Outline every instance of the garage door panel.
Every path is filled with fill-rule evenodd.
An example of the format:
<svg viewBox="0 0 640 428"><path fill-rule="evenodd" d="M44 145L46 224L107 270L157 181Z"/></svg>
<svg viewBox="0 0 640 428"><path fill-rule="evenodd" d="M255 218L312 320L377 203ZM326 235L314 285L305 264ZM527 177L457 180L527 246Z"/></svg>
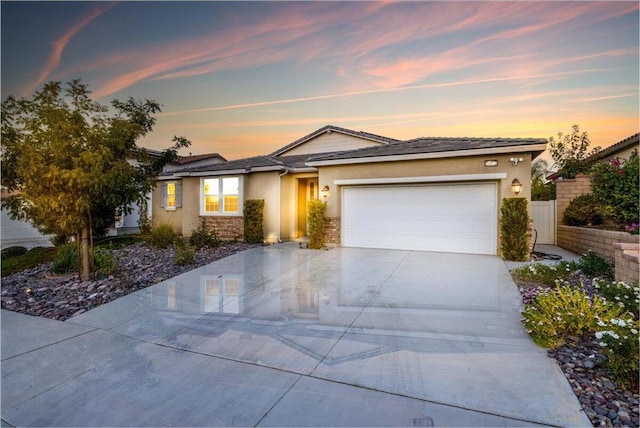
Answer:
<svg viewBox="0 0 640 428"><path fill-rule="evenodd" d="M495 183L477 183L475 184L458 184L411 186L380 186L343 188L343 201L342 224L344 246L488 254L496 254L497 226L497 192Z"/></svg>

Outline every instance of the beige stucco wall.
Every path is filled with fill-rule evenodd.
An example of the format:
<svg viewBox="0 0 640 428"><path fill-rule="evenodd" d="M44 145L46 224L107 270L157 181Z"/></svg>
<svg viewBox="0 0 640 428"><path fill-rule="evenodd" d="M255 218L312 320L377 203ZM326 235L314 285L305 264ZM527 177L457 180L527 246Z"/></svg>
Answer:
<svg viewBox="0 0 640 428"><path fill-rule="evenodd" d="M280 194L279 195L280 180L278 172L264 172L260 173L254 173L244 176L244 184L243 188L244 200L253 199L265 199L264 212L264 233L265 241L270 242L274 242L278 240L280 216L281 215L279 202Z"/></svg>
<svg viewBox="0 0 640 428"><path fill-rule="evenodd" d="M516 177L523 185L523 189L518 196L526 198L530 201L531 195L531 180L530 175L531 155L526 153L515 154L463 157L440 159L416 160L400 162L384 162L364 164L356 164L336 166L319 166L319 188L328 185L330 189L326 217L340 217L341 207L341 195L339 187L334 184L334 180L346 179L412 177L448 175L507 173L506 179L499 180L498 193L498 200L514 196L511 191L511 182ZM484 160L498 160L498 167L484 167ZM512 157L524 158L515 166L508 160Z"/></svg>
<svg viewBox="0 0 640 428"><path fill-rule="evenodd" d="M156 227L160 224L164 223L168 223L172 225L175 232L182 234L183 230L182 222L183 216L183 208L177 208L174 210L167 210L161 206L162 201L161 188L161 184L169 182L170 181L159 181L153 191L152 196L152 227ZM184 196L184 188L183 190L183 198ZM179 180L174 182L180 182Z"/></svg>
<svg viewBox="0 0 640 428"><path fill-rule="evenodd" d="M299 188L299 181L310 178L317 178L317 173L289 173L281 177L281 191L280 238L283 240L289 240L299 238L300 234L299 232L301 228L299 224L301 220L298 215L301 205L306 203L306 191Z"/></svg>
<svg viewBox="0 0 640 428"><path fill-rule="evenodd" d="M290 150L282 155L286 156L319 153L350 150L373 146L380 146L380 143L335 132L325 133L310 140Z"/></svg>

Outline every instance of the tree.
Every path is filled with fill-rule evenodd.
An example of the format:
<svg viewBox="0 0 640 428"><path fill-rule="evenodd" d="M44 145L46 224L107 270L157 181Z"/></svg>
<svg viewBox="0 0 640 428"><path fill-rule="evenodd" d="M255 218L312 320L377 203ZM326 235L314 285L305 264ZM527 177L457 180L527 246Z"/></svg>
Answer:
<svg viewBox="0 0 640 428"><path fill-rule="evenodd" d="M542 159L538 159L532 163L531 170L531 197L532 201L546 201L556 199L556 188L555 183L546 180L546 175L548 172L548 162Z"/></svg>
<svg viewBox="0 0 640 428"><path fill-rule="evenodd" d="M135 141L151 132L155 122L154 113L160 112L160 105L154 101L129 99L125 103L114 99L111 104L113 114L108 114L109 108L91 100L89 88L78 79L67 83L64 88L60 82L49 82L30 99L9 97L2 104L1 131L2 185L14 194L2 201L2 206L7 208L11 217L28 220L43 233L72 236L82 243L82 279L89 280L93 273L91 263L93 230L112 220L117 211L129 213L132 205L153 189L155 179L166 163L176 158L177 150L191 143L183 137L173 137L174 145L152 159L146 150L138 147ZM129 159L137 159L137 165L130 164Z"/></svg>
<svg viewBox="0 0 640 428"><path fill-rule="evenodd" d="M554 164L558 171L558 176L562 178L573 178L580 173L587 173L592 163L589 158L600 151L601 147L597 147L589 151L590 140L586 131L580 132L579 125L573 125L571 134L565 135L559 131L557 140L552 137L549 138L550 148L550 153L555 163Z"/></svg>

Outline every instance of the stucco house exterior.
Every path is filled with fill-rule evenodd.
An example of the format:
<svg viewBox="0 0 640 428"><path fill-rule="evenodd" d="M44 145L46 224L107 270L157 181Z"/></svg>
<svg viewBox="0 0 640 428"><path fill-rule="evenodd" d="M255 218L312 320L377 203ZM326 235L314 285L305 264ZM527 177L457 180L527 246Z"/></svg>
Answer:
<svg viewBox="0 0 640 428"><path fill-rule="evenodd" d="M243 235L243 203L249 199L263 199L265 242L272 242L301 239L307 235L306 208L310 199L326 199L326 240L329 244L345 246L487 254L499 254L499 220L501 199L515 196L511 185L516 180L523 184L519 197L530 199L530 162L546 149L547 140L535 138L420 138L404 141L364 132L327 125L267 155L228 161L210 165L179 168L161 175L153 195L152 224L170 223L178 233L188 236L204 220L208 227L215 226L222 239L241 239Z"/></svg>

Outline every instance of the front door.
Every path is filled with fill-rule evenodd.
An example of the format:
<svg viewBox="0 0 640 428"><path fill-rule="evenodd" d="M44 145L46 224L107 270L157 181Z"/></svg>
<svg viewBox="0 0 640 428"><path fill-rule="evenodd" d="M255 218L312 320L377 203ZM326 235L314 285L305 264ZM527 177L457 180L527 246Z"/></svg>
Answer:
<svg viewBox="0 0 640 428"><path fill-rule="evenodd" d="M306 202L305 207L305 228L307 232L309 228L307 219L308 217L307 208L309 201L318 199L318 179L314 178L307 180ZM307 233L304 234L307 235Z"/></svg>

